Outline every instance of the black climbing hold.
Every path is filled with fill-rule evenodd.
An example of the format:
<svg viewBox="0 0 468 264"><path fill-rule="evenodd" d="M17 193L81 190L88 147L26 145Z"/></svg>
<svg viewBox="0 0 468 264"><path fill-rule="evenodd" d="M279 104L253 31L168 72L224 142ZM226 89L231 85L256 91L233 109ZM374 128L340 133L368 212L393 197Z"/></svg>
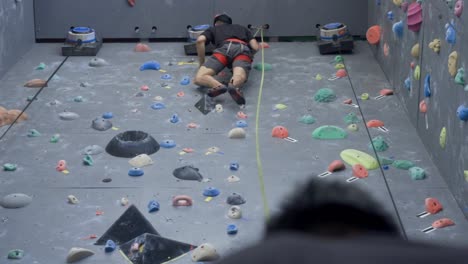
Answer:
<svg viewBox="0 0 468 264"><path fill-rule="evenodd" d="M192 166L184 166L179 168L178 168L173 171L173 175L177 178L183 180L191 180L200 181L204 178L203 177L199 172L199 169Z"/></svg>
<svg viewBox="0 0 468 264"><path fill-rule="evenodd" d="M240 205L246 203L246 201L240 194L234 193L228 197L226 202L230 205Z"/></svg>
<svg viewBox="0 0 468 264"><path fill-rule="evenodd" d="M135 205L131 205L112 225L95 243L95 245L105 245L108 240L112 240L119 245L128 241L136 237L145 233L149 233L160 236L159 234L150 223L137 208Z"/></svg>
<svg viewBox="0 0 468 264"><path fill-rule="evenodd" d="M125 254L130 262L134 264L156 264L168 262L196 248L196 246L162 237L154 234L143 234L121 245L120 246L120 251Z"/></svg>
<svg viewBox="0 0 468 264"><path fill-rule="evenodd" d="M113 180L110 178L104 178L102 181L102 182L107 183L111 182Z"/></svg>
<svg viewBox="0 0 468 264"><path fill-rule="evenodd" d="M132 158L136 156L141 154L145 154L150 155L157 152L160 148L159 143L151 136L147 133L140 131L127 131L117 135L110 141L106 147L106 152L113 156L120 157Z"/></svg>

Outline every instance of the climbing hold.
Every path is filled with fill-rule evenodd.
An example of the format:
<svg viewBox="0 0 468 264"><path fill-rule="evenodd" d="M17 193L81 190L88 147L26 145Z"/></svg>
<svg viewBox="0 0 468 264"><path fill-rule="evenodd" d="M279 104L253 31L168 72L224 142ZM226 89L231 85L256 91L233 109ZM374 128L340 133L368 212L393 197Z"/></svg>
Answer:
<svg viewBox="0 0 468 264"><path fill-rule="evenodd" d="M343 139L347 137L347 132L341 128L340 127L332 126L321 126L313 131L312 136L313 138L318 139Z"/></svg>
<svg viewBox="0 0 468 264"><path fill-rule="evenodd" d="M164 106L166 105L160 102L157 103L155 103L151 105L151 108L155 110L165 109L166 107Z"/></svg>
<svg viewBox="0 0 468 264"><path fill-rule="evenodd" d="M181 85L186 85L190 84L190 77L188 76L184 76L180 82Z"/></svg>
<svg viewBox="0 0 468 264"><path fill-rule="evenodd" d="M387 143L386 142L383 137L379 136L376 137L372 139L372 143L369 143L369 148L371 149L376 148L374 149L378 152L381 152L386 151L389 147Z"/></svg>
<svg viewBox="0 0 468 264"><path fill-rule="evenodd" d="M220 191L216 188L213 187L209 187L207 188L203 191L203 195L209 197L215 197L219 195L220 193Z"/></svg>
<svg viewBox="0 0 468 264"><path fill-rule="evenodd" d="M96 117L92 122L92 123L91 127L96 130L101 131L105 131L113 127L112 123L109 119L105 119L101 117Z"/></svg>
<svg viewBox="0 0 468 264"><path fill-rule="evenodd" d="M170 117L170 122L173 123L178 123L180 120L177 114L173 114L171 118Z"/></svg>
<svg viewBox="0 0 468 264"><path fill-rule="evenodd" d="M164 140L160 142L160 146L163 148L168 148L166 149L173 148L176 146L176 142L173 140Z"/></svg>
<svg viewBox="0 0 468 264"><path fill-rule="evenodd" d="M161 79L164 80L171 80L172 78L173 77L169 74L165 74L161 76Z"/></svg>
<svg viewBox="0 0 468 264"><path fill-rule="evenodd" d="M381 89L379 92L379 93L381 97L393 95L394 93L395 92L391 89Z"/></svg>
<svg viewBox="0 0 468 264"><path fill-rule="evenodd" d="M272 130L272 137L279 138L283 139L289 137L289 133L287 129L285 127L281 126L275 126Z"/></svg>
<svg viewBox="0 0 468 264"><path fill-rule="evenodd" d="M68 203L73 204L78 204L79 202L78 198L73 195L68 195L67 197Z"/></svg>
<svg viewBox="0 0 468 264"><path fill-rule="evenodd" d="M159 211L160 207L160 204L155 200L150 200L147 206L149 214L150 213Z"/></svg>
<svg viewBox="0 0 468 264"><path fill-rule="evenodd" d="M339 78L343 78L347 76L348 76L347 71L344 69L339 69L335 74L336 77Z"/></svg>
<svg viewBox="0 0 468 264"><path fill-rule="evenodd" d="M455 83L460 84L458 85L463 85L464 87L465 83L465 71L463 67L462 67L457 70L457 73L455 77Z"/></svg>
<svg viewBox="0 0 468 264"><path fill-rule="evenodd" d="M443 207L441 203L435 198L426 198L425 200L425 204L426 212L430 213L431 214L436 214L441 211L442 211Z"/></svg>
<svg viewBox="0 0 468 264"><path fill-rule="evenodd" d="M90 155L86 155L83 160L83 164L87 166L92 166L94 164L94 160L93 159Z"/></svg>
<svg viewBox="0 0 468 264"><path fill-rule="evenodd" d="M147 62L146 62L142 65L140 67L140 71L149 70L160 70L161 67L160 66L159 62L153 61L149 61Z"/></svg>
<svg viewBox="0 0 468 264"><path fill-rule="evenodd" d="M22 259L24 255L24 251L20 249L13 249L15 250L10 250L8 253L8 254L7 258L10 259Z"/></svg>
<svg viewBox="0 0 468 264"><path fill-rule="evenodd" d="M37 137L41 136L41 133L35 129L30 129L27 135L29 137Z"/></svg>
<svg viewBox="0 0 468 264"><path fill-rule="evenodd" d="M129 202L128 198L124 197L122 197L120 201L120 204L123 206L127 206Z"/></svg>
<svg viewBox="0 0 468 264"><path fill-rule="evenodd" d="M284 110L288 107L286 105L279 103L281 104L277 104L274 106L274 110Z"/></svg>
<svg viewBox="0 0 468 264"><path fill-rule="evenodd" d="M240 205L246 203L246 201L240 194L234 193L229 196L228 195L227 201L226 199L227 204L232 205Z"/></svg>
<svg viewBox="0 0 468 264"><path fill-rule="evenodd" d="M246 137L246 131L242 128L237 127L232 129L231 129L228 134L228 137L232 139L242 139Z"/></svg>
<svg viewBox="0 0 468 264"><path fill-rule="evenodd" d="M396 160L392 163L392 167L393 166L399 169L408 170L411 168L415 166L413 162L406 160Z"/></svg>
<svg viewBox="0 0 468 264"><path fill-rule="evenodd" d="M116 243L112 240L107 240L105 246L104 251L107 253L113 252L116 248Z"/></svg>
<svg viewBox="0 0 468 264"><path fill-rule="evenodd" d="M240 178L234 175L230 175L227 179L228 182L230 183L239 182L240 180Z"/></svg>
<svg viewBox="0 0 468 264"><path fill-rule="evenodd" d="M424 96L427 98L431 97L432 94L431 89L431 78L430 74L427 74L425 78L424 87Z"/></svg>
<svg viewBox="0 0 468 264"><path fill-rule="evenodd" d="M141 43L137 43L134 49L135 52L147 52L151 51L151 49L147 44ZM134 4L134 0L130 0L128 1L133 1Z"/></svg>
<svg viewBox="0 0 468 264"><path fill-rule="evenodd" d="M334 172L339 171L347 169L346 168L345 164L340 160L334 160L329 164L327 172Z"/></svg>
<svg viewBox="0 0 468 264"><path fill-rule="evenodd" d="M24 87L33 88L38 88L47 87L47 82L46 80L38 79L33 79L24 84Z"/></svg>
<svg viewBox="0 0 468 264"><path fill-rule="evenodd" d="M413 76L415 80L420 80L421 72L420 67L421 66L417 65L414 70Z"/></svg>
<svg viewBox="0 0 468 264"><path fill-rule="evenodd" d="M323 79L323 77L319 74L317 74L315 78L318 82L319 81Z"/></svg>
<svg viewBox="0 0 468 264"><path fill-rule="evenodd" d="M162 101L163 99L163 97L161 96L156 96L152 99L155 101Z"/></svg>
<svg viewBox="0 0 468 264"><path fill-rule="evenodd" d="M89 62L88 65L91 67L100 67L109 65L110 64L106 61L104 59L95 57L96 58L92 58Z"/></svg>
<svg viewBox="0 0 468 264"><path fill-rule="evenodd" d="M338 55L334 57L334 62L337 63L343 63L344 61L344 60L343 56L339 55Z"/></svg>
<svg viewBox="0 0 468 264"><path fill-rule="evenodd" d="M175 95L178 97L184 97L185 95L186 94L182 91L180 91Z"/></svg>
<svg viewBox="0 0 468 264"><path fill-rule="evenodd" d="M102 118L106 119L110 119L113 118L113 113L111 112L106 112L102 114Z"/></svg>
<svg viewBox="0 0 468 264"><path fill-rule="evenodd" d="M96 254L92 251L87 249L75 247L72 247L68 253L68 254L66 259L67 263L72 263L76 262L93 255Z"/></svg>
<svg viewBox="0 0 468 264"><path fill-rule="evenodd" d="M419 167L412 167L408 169L412 180L420 180L424 179L426 175L425 174L425 170Z"/></svg>
<svg viewBox="0 0 468 264"><path fill-rule="evenodd" d="M137 0L127 0L128 4L132 7L135 5L135 1Z"/></svg>
<svg viewBox="0 0 468 264"><path fill-rule="evenodd" d="M86 147L80 152L84 155L96 155L101 153L104 152L104 149L101 147L97 145L91 145Z"/></svg>
<svg viewBox="0 0 468 264"><path fill-rule="evenodd" d="M355 124L360 122L360 121L356 114L354 113L349 113L344 117L344 121L347 125L351 124Z"/></svg>
<svg viewBox="0 0 468 264"><path fill-rule="evenodd" d="M433 41L429 43L429 48L433 50L434 52L439 53L441 48L441 40L439 39L434 39Z"/></svg>
<svg viewBox="0 0 468 264"><path fill-rule="evenodd" d="M419 103L419 111L422 113L426 113L427 111L427 105L424 99Z"/></svg>
<svg viewBox="0 0 468 264"><path fill-rule="evenodd" d="M408 29L414 32L419 32L420 30L423 18L421 4L418 2L414 2L410 4L409 4L407 12L407 19Z"/></svg>
<svg viewBox="0 0 468 264"><path fill-rule="evenodd" d="M220 104L216 104L215 107L215 111L218 113L220 113L224 111L223 106Z"/></svg>
<svg viewBox="0 0 468 264"><path fill-rule="evenodd" d="M342 63L338 63L335 65L335 69L339 70L340 69L345 69L345 65Z"/></svg>
<svg viewBox="0 0 468 264"><path fill-rule="evenodd" d="M199 169L192 166L185 166L178 168L173 171L173 176L174 176L179 179L184 180L188 180L201 181L203 180L203 176L199 173Z"/></svg>
<svg viewBox="0 0 468 264"><path fill-rule="evenodd" d="M177 207L180 206L192 206L193 202L193 201L191 197L186 195L176 195L178 196L174 196L172 201L172 205Z"/></svg>
<svg viewBox="0 0 468 264"><path fill-rule="evenodd" d="M367 170L371 170L379 168L379 165L376 159L370 155L361 151L353 149L346 149L340 153L340 157L343 158L341 159L352 166L356 164L360 164L364 166Z"/></svg>
<svg viewBox="0 0 468 264"><path fill-rule="evenodd" d="M414 45L411 50L411 54L414 58L418 58L420 54L420 46L418 43Z"/></svg>
<svg viewBox="0 0 468 264"><path fill-rule="evenodd" d="M445 39L448 43L454 45L456 42L456 33L453 22L451 23L447 23L445 26L446 30L446 34Z"/></svg>
<svg viewBox="0 0 468 264"><path fill-rule="evenodd" d="M197 128L200 126L197 124L192 122L192 123L187 124L188 129L189 128L193 128L191 129L196 128Z"/></svg>
<svg viewBox="0 0 468 264"><path fill-rule="evenodd" d="M36 96L31 96L33 95L27 97L27 101L30 102L34 100L37 100L37 98L33 98Z"/></svg>
<svg viewBox="0 0 468 264"><path fill-rule="evenodd" d="M404 29L403 26L403 21L399 21L395 23L394 23L392 27L392 30L394 34L397 38L402 38L403 36Z"/></svg>
<svg viewBox="0 0 468 264"><path fill-rule="evenodd" d="M381 165L389 165L393 164L394 160L390 158L384 157L380 157L379 155L378 159L379 157L379 161Z"/></svg>
<svg viewBox="0 0 468 264"><path fill-rule="evenodd" d="M458 17L461 17L462 11L463 13L463 8L464 4L463 0L458 0L455 4L454 10L454 14Z"/></svg>
<svg viewBox="0 0 468 264"><path fill-rule="evenodd" d="M407 78L406 78L404 82L405 88L409 91L411 90L412 82L411 83L411 78L409 77Z"/></svg>
<svg viewBox="0 0 468 264"><path fill-rule="evenodd" d="M103 181L101 182L108 183L112 181L112 178L105 178L101 180Z"/></svg>
<svg viewBox="0 0 468 264"><path fill-rule="evenodd" d="M361 179L363 178L367 178L369 174L368 171L363 165L359 164L355 164L352 166L353 176L354 176Z"/></svg>
<svg viewBox="0 0 468 264"><path fill-rule="evenodd" d="M80 117L79 116L77 113L65 111L63 112L62 112L58 114L60 119L62 120L69 121L74 120Z"/></svg>
<svg viewBox="0 0 468 264"><path fill-rule="evenodd" d="M75 96L77 97L73 98L73 101L76 102L83 102L84 98L81 96Z"/></svg>
<svg viewBox="0 0 468 264"><path fill-rule="evenodd" d="M458 118L462 121L468 121L468 107L467 107L464 105L460 105L457 109L457 114Z"/></svg>
<svg viewBox="0 0 468 264"><path fill-rule="evenodd" d="M322 88L317 91L314 97L314 100L317 102L331 102L335 100L336 98L334 91L328 88Z"/></svg>
<svg viewBox="0 0 468 264"><path fill-rule="evenodd" d="M142 176L144 175L144 171L140 168L135 167L131 169L130 169L128 173L129 176L136 177Z"/></svg>
<svg viewBox="0 0 468 264"><path fill-rule="evenodd" d="M248 127L248 125L246 121L244 120L240 120L236 121L236 127L243 128Z"/></svg>
<svg viewBox="0 0 468 264"><path fill-rule="evenodd" d="M300 117L298 121L301 123L306 124L314 124L316 120L315 119L313 116L309 115L305 115L301 117Z"/></svg>
<svg viewBox="0 0 468 264"><path fill-rule="evenodd" d="M0 205L5 208L11 209L24 207L28 205L32 202L32 197L22 193L15 193L4 196L0 201Z"/></svg>
<svg viewBox="0 0 468 264"><path fill-rule="evenodd" d="M440 132L439 145L440 143L441 148L443 148L443 150L446 146L446 138L447 136L446 127L443 127Z"/></svg>
<svg viewBox="0 0 468 264"><path fill-rule="evenodd" d="M61 172L67 169L66 162L65 160L59 160L57 164L56 169L57 171Z"/></svg>
<svg viewBox="0 0 468 264"><path fill-rule="evenodd" d="M366 125L368 125L366 126L370 128L374 128L383 127L384 126L384 122L379 120L371 120L369 121L368 121Z"/></svg>
<svg viewBox="0 0 468 264"><path fill-rule="evenodd" d="M346 104L351 105L353 103L352 99L347 99L343 101L343 104Z"/></svg>
<svg viewBox="0 0 468 264"><path fill-rule="evenodd" d="M3 166L4 171L15 171L17 169L17 165L15 164L7 163L6 162Z"/></svg>
<svg viewBox="0 0 468 264"><path fill-rule="evenodd" d="M234 235L238 233L238 229L236 225L235 224L231 224L227 226L227 234L230 235Z"/></svg>
<svg viewBox="0 0 468 264"><path fill-rule="evenodd" d="M369 44L374 45L378 44L380 40L381 34L381 27L378 25L374 25L367 30L366 34L366 38Z"/></svg>
<svg viewBox="0 0 468 264"><path fill-rule="evenodd" d="M465 181L467 181L468 183L468 170L465 170L464 173Z"/></svg>
<svg viewBox="0 0 468 264"><path fill-rule="evenodd" d="M144 91L148 91L149 90L149 86L147 85L142 85L140 88L140 90Z"/></svg>
<svg viewBox="0 0 468 264"><path fill-rule="evenodd" d="M41 62L38 66L36 66L35 70L44 70L46 67L45 63Z"/></svg>
<svg viewBox="0 0 468 264"><path fill-rule="evenodd" d="M401 6L403 2L403 0L393 0L393 2L397 7L401 7Z"/></svg>
<svg viewBox="0 0 468 264"><path fill-rule="evenodd" d="M242 212L240 207L238 206L231 206L229 209L228 213L228 217L232 219L240 219L242 216Z"/></svg>
<svg viewBox="0 0 468 264"><path fill-rule="evenodd" d="M247 115L241 111L238 111L236 116L238 117L236 118L243 119L247 119Z"/></svg>
<svg viewBox="0 0 468 264"><path fill-rule="evenodd" d="M220 258L220 257L213 245L212 245L208 243L204 243L194 249L192 252L191 258L193 262L214 261Z"/></svg>
<svg viewBox="0 0 468 264"><path fill-rule="evenodd" d="M347 128L350 132L351 131L355 132L359 130L358 126L356 125L358 124L350 124L350 126L349 124Z"/></svg>
<svg viewBox="0 0 468 264"><path fill-rule="evenodd" d="M268 71L272 70L272 65L267 63L257 63L254 65L254 69L258 70L259 71L260 71L265 70L263 71Z"/></svg>
<svg viewBox="0 0 468 264"><path fill-rule="evenodd" d="M436 229L440 229L446 227L455 225L455 224L451 219L447 218L442 218L444 219L440 219L434 222L433 222L431 226Z"/></svg>
<svg viewBox="0 0 468 264"><path fill-rule="evenodd" d="M239 168L239 163L237 162L231 162L229 167L231 171L237 171Z"/></svg>
<svg viewBox="0 0 468 264"><path fill-rule="evenodd" d="M389 11L388 10L387 15L388 20L393 21L394 17L394 15L393 11Z"/></svg>
<svg viewBox="0 0 468 264"><path fill-rule="evenodd" d="M361 100L368 100L369 98L369 94L368 93L364 93L362 94L361 95Z"/></svg>
<svg viewBox="0 0 468 264"><path fill-rule="evenodd" d="M152 161L151 157L146 154L141 154L129 160L129 164L134 167L140 168L145 166L153 164L153 159Z"/></svg>

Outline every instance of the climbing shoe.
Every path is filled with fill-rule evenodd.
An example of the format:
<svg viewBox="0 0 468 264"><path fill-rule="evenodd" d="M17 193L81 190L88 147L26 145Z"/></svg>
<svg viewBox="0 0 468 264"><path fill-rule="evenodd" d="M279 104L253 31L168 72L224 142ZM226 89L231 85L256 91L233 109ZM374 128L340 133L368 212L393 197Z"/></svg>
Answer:
<svg viewBox="0 0 468 264"><path fill-rule="evenodd" d="M239 105L245 105L246 102L244 97L243 96L243 95L239 88L236 88L232 86L229 86L228 89L228 91L233 100Z"/></svg>
<svg viewBox="0 0 468 264"><path fill-rule="evenodd" d="M223 85L217 87L209 89L207 93L208 96L211 97L216 97L222 94L227 92L227 87Z"/></svg>

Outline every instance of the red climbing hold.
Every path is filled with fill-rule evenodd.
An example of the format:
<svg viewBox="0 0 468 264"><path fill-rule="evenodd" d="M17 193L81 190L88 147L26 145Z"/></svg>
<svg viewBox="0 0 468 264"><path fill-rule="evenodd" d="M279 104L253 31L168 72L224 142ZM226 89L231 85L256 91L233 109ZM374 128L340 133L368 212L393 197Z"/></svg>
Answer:
<svg viewBox="0 0 468 264"><path fill-rule="evenodd" d="M432 227L438 229L454 225L456 224L450 219L448 218L442 218L444 219L440 219L432 223Z"/></svg>
<svg viewBox="0 0 468 264"><path fill-rule="evenodd" d="M339 78L342 78L347 76L347 73L345 69L339 69L336 73L335 75Z"/></svg>
<svg viewBox="0 0 468 264"><path fill-rule="evenodd" d="M386 96L393 95L394 91L391 89L382 89L379 93L381 94L379 95Z"/></svg>
<svg viewBox="0 0 468 264"><path fill-rule="evenodd" d="M66 161L64 160L60 160L57 165L56 168L56 170L61 172L65 170L66 170Z"/></svg>
<svg viewBox="0 0 468 264"><path fill-rule="evenodd" d="M379 25L375 25L371 27L370 27L367 32L366 35L367 40L371 45L375 45L379 43L381 35L381 28Z"/></svg>
<svg viewBox="0 0 468 264"><path fill-rule="evenodd" d="M435 198L427 198L426 197L425 202L426 211L431 214L435 214L439 212L443 209L442 204Z"/></svg>
<svg viewBox="0 0 468 264"><path fill-rule="evenodd" d="M352 99L347 99L342 102L345 104L352 104L353 103Z"/></svg>
<svg viewBox="0 0 468 264"><path fill-rule="evenodd" d="M340 160L335 160L329 164L328 169L329 172L332 172L344 170L346 167L344 163Z"/></svg>
<svg viewBox="0 0 468 264"><path fill-rule="evenodd" d="M371 120L367 122L367 127L372 128L383 127L384 125L384 123L382 121L378 120Z"/></svg>
<svg viewBox="0 0 468 264"><path fill-rule="evenodd" d="M285 127L281 126L277 126L273 128L272 132L272 136L277 138L281 138L283 139L288 137L289 136L289 132L288 131Z"/></svg>
<svg viewBox="0 0 468 264"><path fill-rule="evenodd" d="M422 100L419 105L419 109L421 113L426 113L427 111L427 105L425 101L426 100Z"/></svg>
<svg viewBox="0 0 468 264"><path fill-rule="evenodd" d="M423 17L422 14L422 9L420 3L416 2L414 2L409 5L407 13L407 21L408 29L414 32L419 32L421 27Z"/></svg>
<svg viewBox="0 0 468 264"><path fill-rule="evenodd" d="M353 177L354 176L361 179L363 178L367 178L368 176L368 172L366 168L362 165L360 164L356 164L352 166L353 173Z"/></svg>
<svg viewBox="0 0 468 264"><path fill-rule="evenodd" d="M135 1L137 0L127 0L129 5L132 7L135 5Z"/></svg>
<svg viewBox="0 0 468 264"><path fill-rule="evenodd" d="M416 65L416 63L415 62L411 62L410 65L411 69L415 69Z"/></svg>

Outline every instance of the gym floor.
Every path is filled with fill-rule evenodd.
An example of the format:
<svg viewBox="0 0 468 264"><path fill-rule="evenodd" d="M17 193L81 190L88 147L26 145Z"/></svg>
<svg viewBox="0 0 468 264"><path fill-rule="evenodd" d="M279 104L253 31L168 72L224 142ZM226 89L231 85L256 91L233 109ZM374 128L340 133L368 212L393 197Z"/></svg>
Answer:
<svg viewBox="0 0 468 264"><path fill-rule="evenodd" d="M389 96L379 100L372 100L384 88L391 88L366 42L357 41L354 54L344 56L349 77L331 81L327 79L335 73L334 56L320 56L314 42L270 43L271 47L265 50L265 62L273 65L272 71L266 71L263 83L261 71L253 70L245 87L247 123L246 139L229 139L228 133L235 125L239 108L227 94L215 99L225 110L204 115L193 106L203 95L192 82L185 87L179 83L184 76L194 77L198 64L177 64L191 60L183 52L183 43L149 43L152 51L145 53L133 52L134 44L105 43L98 55L110 64L99 68L88 67L89 57L69 57L26 111L30 119L14 125L0 142L0 163L19 164L15 172L0 171L0 195L23 193L33 197L32 204L20 209L0 209L0 255L5 259L10 249L23 249L26 257L14 263L63 263L71 246L92 249L96 254L80 263L127 263L119 253L105 254L102 246L95 246L91 235L101 236L127 208L120 205L120 198L125 197L140 210L162 236L195 245L208 242L214 245L221 255L226 255L261 238L266 212L275 213L285 198L302 182L311 178L324 181L336 180L345 181L352 176L351 167L322 179L317 177L345 149L357 149L375 156L369 146L370 138L382 135L390 147L382 156L412 161L427 172L426 180L413 181L408 172L391 166L388 170L371 170L368 178L349 183L369 191L395 220L400 219L408 240L467 247L468 223L409 121L397 96ZM10 109L23 109L27 104L27 97L35 94L39 89L22 87L29 79L39 78L47 80L63 62L59 44L37 44L0 81L1 106ZM139 130L149 133L159 142L168 139L175 140L177 147L170 149L162 148L151 156L155 164L143 168L145 174L140 177L128 177L130 166L127 158L117 158L105 153L93 156L94 166L84 166L82 151L88 145L98 145L104 148L115 135L128 130ZM311 137L313 130L324 125L334 125L347 129L343 118L353 111L360 119L358 132L348 131L348 138L340 140L318 140ZM228 219L226 197L234 192L241 194L247 201L242 207L243 218L238 220ZM209 182L180 181L172 175L173 170L184 165L194 165ZM421 219L415 216L425 210L424 199L435 196L444 205L444 211ZM106 112L113 112L113 128L103 132L91 129L91 121ZM332 103L317 103L312 99L319 88L331 88L338 98ZM445 217L452 218L456 225L425 234L421 230L430 226L433 221ZM181 194L192 196L195 204L187 208L173 208L172 197ZM286 127L296 143L271 137L272 128L279 125ZM390 132L384 133L376 129L366 130L364 120L381 119ZM138 69L145 61L159 61L166 72ZM206 187L217 187L222 193L208 202L202 194ZM77 113L81 117L72 121L61 120L58 114L66 110ZM258 120L258 147L255 135L257 103L261 82L263 86ZM153 198L162 205L157 213L148 213L146 206ZM150 107L156 96L162 96L166 109L154 110ZM69 175L55 171L58 160L67 160ZM315 117L316 123L309 125L299 123L297 119L306 114ZM236 236L227 236L226 231L227 224L236 224L240 230ZM256 156L257 146L261 157L264 178L260 181ZM360 110L341 103L348 97L360 105ZM67 195L75 195L81 202L73 206L67 202ZM230 171L229 166L234 160L240 164L239 171ZM32 128L42 133L40 137L27 137ZM218 146L220 153L206 155L207 149ZM232 184L226 180L231 175L239 176L240 181ZM48 142L54 134L61 134L58 144ZM363 93L370 93L371 100L355 100ZM173 262L191 263L189 254ZM176 112L181 121L175 124L168 121ZM182 148L194 148L194 153L181 154ZM42 61L48 66L43 70L34 70ZM172 80L161 80L163 74L172 74ZM192 121L200 126L194 129L186 128ZM288 107L282 110L275 109L278 103ZM149 85L149 91L140 91L142 85ZM83 96L83 102L74 102L76 96ZM253 63L262 62L260 52ZM103 178L112 178L110 183L103 182ZM322 81L315 78L317 74L323 75ZM0 127L0 135L8 129ZM182 90L185 96L176 96ZM103 215L95 215L98 209Z"/></svg>

